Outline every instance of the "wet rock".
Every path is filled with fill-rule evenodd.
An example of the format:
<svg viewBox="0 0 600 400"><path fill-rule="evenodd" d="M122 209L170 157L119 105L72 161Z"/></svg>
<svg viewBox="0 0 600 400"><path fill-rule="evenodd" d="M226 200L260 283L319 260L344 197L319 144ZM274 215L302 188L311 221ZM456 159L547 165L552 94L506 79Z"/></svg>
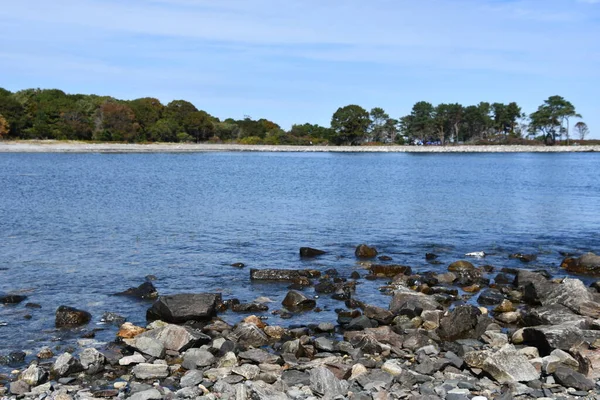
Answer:
<svg viewBox="0 0 600 400"><path fill-rule="evenodd" d="M242 323L237 325L237 326L230 336L232 340L234 340L243 345L247 346L260 347L265 345L269 343L269 337L259 328L255 324Z"/></svg>
<svg viewBox="0 0 600 400"><path fill-rule="evenodd" d="M19 375L19 379L24 382L28 385L32 386L36 386L43 383L47 380L48 376L48 372L46 370L34 363L32 364Z"/></svg>
<svg viewBox="0 0 600 400"><path fill-rule="evenodd" d="M250 269L250 280L270 281L291 282L296 282L303 278L315 278L321 275L317 271L309 270L299 270L277 269Z"/></svg>
<svg viewBox="0 0 600 400"><path fill-rule="evenodd" d="M576 273L588 275L596 276L600 275L600 256L590 252L590 253L585 254L578 258L567 258L561 263L561 267L572 273Z"/></svg>
<svg viewBox="0 0 600 400"><path fill-rule="evenodd" d="M58 357L53 365L52 369L55 374L61 377L71 374L83 371L84 369L80 362L68 352L64 352L61 356Z"/></svg>
<svg viewBox="0 0 600 400"><path fill-rule="evenodd" d="M27 296L21 295L0 295L0 304L17 304L27 299Z"/></svg>
<svg viewBox="0 0 600 400"><path fill-rule="evenodd" d="M290 290L282 302L282 305L291 311L309 310L314 308L316 305L316 301L307 297L303 294L299 292L294 290Z"/></svg>
<svg viewBox="0 0 600 400"><path fill-rule="evenodd" d="M569 368L562 366L558 366L555 371L554 376L557 382L566 387L570 387L574 388L578 390L588 391L594 389L594 382L586 377L582 374Z"/></svg>
<svg viewBox="0 0 600 400"><path fill-rule="evenodd" d="M122 292L117 293L114 295L121 296L125 296L148 300L150 299L154 299L158 298L158 292L154 286L151 282L145 282L137 287L132 287Z"/></svg>
<svg viewBox="0 0 600 400"><path fill-rule="evenodd" d="M479 317L482 315L480 310L474 306L467 305L463 306L458 306L447 315L440 320L440 327L438 330L439 337L447 341L451 341L464 338L468 338L473 336L473 332L477 326Z"/></svg>
<svg viewBox="0 0 600 400"><path fill-rule="evenodd" d="M253 303L245 303L235 304L231 307L232 311L237 312L259 312L268 311L268 306L264 304L252 302Z"/></svg>
<svg viewBox="0 0 600 400"><path fill-rule="evenodd" d="M301 247L299 253L300 253L300 257L305 258L310 258L318 256L326 253L325 251L308 247Z"/></svg>
<svg viewBox="0 0 600 400"><path fill-rule="evenodd" d="M378 252L375 247L369 247L369 246L365 244L360 244L362 245L357 246L355 250L355 256L358 258L367 259L376 257L378 254Z"/></svg>
<svg viewBox="0 0 600 400"><path fill-rule="evenodd" d="M123 324L126 320L126 318L118 314L110 312L104 312L101 318L101 322L103 322L109 324L113 324L119 326Z"/></svg>
<svg viewBox="0 0 600 400"><path fill-rule="evenodd" d="M421 293L414 292L407 288L401 287L395 291L389 308L392 313L398 315L406 315L410 318L421 315L422 312L426 310L434 310L442 308L440 304L432 298Z"/></svg>
<svg viewBox="0 0 600 400"><path fill-rule="evenodd" d="M95 348L86 348L81 352L79 356L81 365L88 374L95 374L99 372L103 369L106 362L106 357Z"/></svg>
<svg viewBox="0 0 600 400"><path fill-rule="evenodd" d="M503 302L504 296L499 290L493 289L488 289L479 294L477 301L480 305L497 305Z"/></svg>
<svg viewBox="0 0 600 400"><path fill-rule="evenodd" d="M372 264L369 269L372 274L379 277L394 277L401 274L404 275L411 275L412 271L411 267L402 265L386 265Z"/></svg>
<svg viewBox="0 0 600 400"><path fill-rule="evenodd" d="M49 359L53 357L55 355L49 347L44 347L37 353L36 357L40 359Z"/></svg>
<svg viewBox="0 0 600 400"><path fill-rule="evenodd" d="M236 263L234 263L229 266L231 266L235 268L239 268L240 269L245 267L246 265L244 263L238 262Z"/></svg>
<svg viewBox="0 0 600 400"><path fill-rule="evenodd" d="M527 263L537 260L537 255L533 254L514 253L508 256L512 259L517 259L522 262Z"/></svg>
<svg viewBox="0 0 600 400"><path fill-rule="evenodd" d="M448 271L453 272L458 272L466 270L471 270L475 269L474 265L468 261L463 260L459 260L454 262L449 265L448 270Z"/></svg>
<svg viewBox="0 0 600 400"><path fill-rule="evenodd" d="M161 379L166 378L169 374L168 365L164 364L154 364L142 363L137 365L132 369L132 373L136 378L144 380L149 379Z"/></svg>
<svg viewBox="0 0 600 400"><path fill-rule="evenodd" d="M539 379L540 374L529 362L526 356L520 354L512 345L507 344L498 351L489 355L483 362L482 369L486 371L500 383L517 382L527 382Z"/></svg>
<svg viewBox="0 0 600 400"><path fill-rule="evenodd" d="M347 388L347 384L337 379L333 373L328 369L324 367L317 367L310 370L310 387L312 391L326 398L333 398L337 396L343 396Z"/></svg>
<svg viewBox="0 0 600 400"><path fill-rule="evenodd" d="M428 261L434 260L438 258L438 255L437 255L433 253L426 253L425 258Z"/></svg>
<svg viewBox="0 0 600 400"><path fill-rule="evenodd" d="M91 319L91 313L71 307L65 306L60 306L57 310L55 316L55 325L57 328L68 327L75 327L87 324Z"/></svg>
<svg viewBox="0 0 600 400"><path fill-rule="evenodd" d="M201 293L199 294L181 294L162 296L147 310L146 317L148 321L160 320L171 323L183 323L189 321L203 321L210 320L216 313L216 305L222 301L220 293Z"/></svg>

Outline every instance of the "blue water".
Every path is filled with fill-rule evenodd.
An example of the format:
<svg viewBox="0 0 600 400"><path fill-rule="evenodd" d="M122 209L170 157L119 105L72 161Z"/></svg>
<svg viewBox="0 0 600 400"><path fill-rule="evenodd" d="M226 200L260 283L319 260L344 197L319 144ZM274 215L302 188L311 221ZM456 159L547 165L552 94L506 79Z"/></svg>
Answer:
<svg viewBox="0 0 600 400"><path fill-rule="evenodd" d="M104 328L95 338L100 341L113 339L116 328L98 324L104 311L121 313L134 323L143 324L148 303L110 295L141 283L152 273L160 293L221 291L224 297L250 301L261 295L272 298L271 310L278 309L287 290L285 284L250 284L248 268L337 268L343 277L355 270L365 273L352 254L357 243L375 245L381 253L393 257L393 262L412 266L415 271L444 270L450 262L464 258L464 253L482 250L492 255L473 263L512 267L545 268L560 276L561 251L577 253L600 250L600 154L450 154L200 153L192 154L0 154L0 293L26 293L27 301L15 306L0 306L0 355L15 349L36 350L47 343L53 346L73 344L81 332L70 333L53 329L55 309L62 304L83 308L93 313L93 321L85 330ZM317 302L324 312L304 314L283 321L267 312L269 323L289 324L336 320L333 310L344 305L324 295ZM390 299L376 289L386 281L363 281L355 297L386 307ZM298 248L308 245L328 251L326 255L310 261L298 259ZM538 260L529 266L507 257L515 251L538 254ZM442 265L429 265L424 258L425 252L439 253ZM234 323L242 317L228 312L222 317ZM25 302L41 303L42 309L25 309ZM228 265L241 261L249 267L240 271Z"/></svg>

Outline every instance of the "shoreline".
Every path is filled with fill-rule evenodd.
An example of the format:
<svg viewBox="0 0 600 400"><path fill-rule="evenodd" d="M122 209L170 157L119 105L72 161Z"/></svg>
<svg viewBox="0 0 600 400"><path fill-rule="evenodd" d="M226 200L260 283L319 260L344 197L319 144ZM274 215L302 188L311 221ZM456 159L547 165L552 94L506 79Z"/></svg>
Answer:
<svg viewBox="0 0 600 400"><path fill-rule="evenodd" d="M270 145L211 144L171 143L136 144L114 143L89 143L73 141L0 141L0 153L187 153L210 152L320 152L343 153L355 152L366 153L561 153L600 152L600 145L572 146L534 146L512 145L470 145L448 146L316 146Z"/></svg>

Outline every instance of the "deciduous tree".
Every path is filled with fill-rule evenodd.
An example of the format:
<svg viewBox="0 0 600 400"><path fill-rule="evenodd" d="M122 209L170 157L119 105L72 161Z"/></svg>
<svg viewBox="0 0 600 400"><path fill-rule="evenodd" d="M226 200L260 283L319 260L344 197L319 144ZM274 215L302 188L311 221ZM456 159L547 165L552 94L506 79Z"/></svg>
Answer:
<svg viewBox="0 0 600 400"><path fill-rule="evenodd" d="M581 141L585 140L585 138L589 133L589 129L586 123L581 121L580 121L575 124L575 130Z"/></svg>
<svg viewBox="0 0 600 400"><path fill-rule="evenodd" d="M364 138L371 122L369 117L369 113L363 108L357 105L350 105L338 108L338 110L332 115L331 126L335 133L334 137L332 138L336 144L346 144L355 145L360 143Z"/></svg>

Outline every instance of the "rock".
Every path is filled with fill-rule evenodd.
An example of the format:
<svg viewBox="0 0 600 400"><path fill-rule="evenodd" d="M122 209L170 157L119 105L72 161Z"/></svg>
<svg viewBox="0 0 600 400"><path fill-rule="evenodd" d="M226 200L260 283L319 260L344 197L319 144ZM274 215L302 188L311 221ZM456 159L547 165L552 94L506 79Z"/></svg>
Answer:
<svg viewBox="0 0 600 400"><path fill-rule="evenodd" d="M164 398L164 395L158 390L154 388L150 389L149 389L137 392L128 397L129 400L159 400Z"/></svg>
<svg viewBox="0 0 600 400"><path fill-rule="evenodd" d="M260 347L265 345L269 343L269 337L259 328L253 324L243 323L239 323L231 335L232 340L234 340L246 346Z"/></svg>
<svg viewBox="0 0 600 400"><path fill-rule="evenodd" d="M297 386L295 385L310 386L310 376L308 372L301 371L295 370L285 370L282 374L281 378L283 382L284 382L289 386Z"/></svg>
<svg viewBox="0 0 600 400"><path fill-rule="evenodd" d="M71 374L83 371L84 369L81 363L74 357L70 353L66 352L59 356L53 365L52 369L55 374L61 377Z"/></svg>
<svg viewBox="0 0 600 400"><path fill-rule="evenodd" d="M497 313L501 313L512 312L516 310L512 302L506 299L504 299L499 305L494 308L494 312Z"/></svg>
<svg viewBox="0 0 600 400"><path fill-rule="evenodd" d="M232 369L232 373L239 375L243 377L247 380L253 380L258 376L260 372L260 368L258 366L250 364L244 364L242 365L233 367Z"/></svg>
<svg viewBox="0 0 600 400"><path fill-rule="evenodd" d="M54 357L54 353L52 351L49 347L44 347L37 353L36 357L40 359L49 359L53 357Z"/></svg>
<svg viewBox="0 0 600 400"><path fill-rule="evenodd" d="M11 394L19 396L25 395L30 389L30 385L25 382L26 381L20 380L16 380L18 381L12 382L10 383L9 390Z"/></svg>
<svg viewBox="0 0 600 400"><path fill-rule="evenodd" d="M60 306L57 310L55 316L55 325L57 328L68 327L75 327L87 324L91 319L91 314L88 312L74 308L66 306Z"/></svg>
<svg viewBox="0 0 600 400"><path fill-rule="evenodd" d="M458 261L456 261L450 264L448 268L448 271L453 272L458 272L466 270L471 270L475 269L474 265L468 261L462 260Z"/></svg>
<svg viewBox="0 0 600 400"><path fill-rule="evenodd" d="M130 342L129 341L130 345L140 352L156 358L164 358L165 354L165 349L163 344L157 340L153 338L140 335L137 338Z"/></svg>
<svg viewBox="0 0 600 400"><path fill-rule="evenodd" d="M126 318L118 314L110 312L104 312L101 318L101 322L112 324L119 326L123 324L125 322Z"/></svg>
<svg viewBox="0 0 600 400"><path fill-rule="evenodd" d="M331 371L324 367L320 366L310 370L310 388L315 392L326 398L333 398L337 396L343 396L348 387L337 379Z"/></svg>
<svg viewBox="0 0 600 400"><path fill-rule="evenodd" d="M582 374L567 367L562 366L558 366L554 372L554 376L557 382L566 387L572 387L578 390L588 391L594 389L595 383L587 378Z"/></svg>
<svg viewBox="0 0 600 400"><path fill-rule="evenodd" d="M320 275L318 271L308 270L300 270L278 269L250 269L250 280L273 281L292 282L296 282L303 278L315 278Z"/></svg>
<svg viewBox="0 0 600 400"><path fill-rule="evenodd" d="M182 367L189 370L194 369L210 366L215 362L215 358L213 354L206 350L198 348L191 348L184 353Z"/></svg>
<svg viewBox="0 0 600 400"><path fill-rule="evenodd" d="M187 387L194 387L201 383L204 379L204 375L202 371L194 369L186 372L182 377L180 381L180 386L184 388Z"/></svg>
<svg viewBox="0 0 600 400"><path fill-rule="evenodd" d="M405 275L412 275L412 270L410 266L398 265L384 265L374 264L369 267L370 272L374 275L380 277L386 277L390 278L400 274Z"/></svg>
<svg viewBox="0 0 600 400"><path fill-rule="evenodd" d="M282 305L291 311L309 310L314 308L316 305L316 301L307 297L303 294L299 292L294 290L290 290L287 294L285 298L282 302Z"/></svg>
<svg viewBox="0 0 600 400"><path fill-rule="evenodd" d="M21 295L0 295L0 304L17 304L27 299L27 296Z"/></svg>
<svg viewBox="0 0 600 400"><path fill-rule="evenodd" d="M246 351L238 353L238 357L242 359L249 360L255 363L260 364L273 364L277 362L280 358L278 355L270 353L262 349L251 349Z"/></svg>
<svg viewBox="0 0 600 400"><path fill-rule="evenodd" d="M196 347L210 342L211 338L199 331L187 326L182 326L171 324L169 324L163 327L147 331L137 336L131 342L127 341L126 342L134 347L138 347L138 341L143 340L147 338L152 339L163 345L164 349L179 352L183 352L192 347ZM145 352L140 347L140 351ZM162 358L156 355L154 357ZM160 350L157 347L156 351Z"/></svg>
<svg viewBox="0 0 600 400"><path fill-rule="evenodd" d="M399 360L395 359L390 359L385 362L381 367L382 371L386 372L393 376L397 376L401 375L402 371L403 371L402 364Z"/></svg>
<svg viewBox="0 0 600 400"><path fill-rule="evenodd" d="M129 322L124 322L126 323L122 324L117 334L117 336L125 339L129 339L133 338L146 331L146 329L142 327L136 326Z"/></svg>
<svg viewBox="0 0 600 400"><path fill-rule="evenodd" d="M36 386L43 383L47 380L48 376L48 372L34 363L29 366L29 367L19 374L19 379L24 382L28 385L32 386Z"/></svg>
<svg viewBox="0 0 600 400"><path fill-rule="evenodd" d="M567 258L561 263L561 267L572 273L576 273L595 276L600 275L600 256L590 252L590 253L585 254L578 258Z"/></svg>
<svg viewBox="0 0 600 400"><path fill-rule="evenodd" d="M244 263L238 262L236 263L229 264L231 265L229 266L236 268L240 268L240 269L245 267L246 265Z"/></svg>
<svg viewBox="0 0 600 400"><path fill-rule="evenodd" d="M133 355L129 356L122 357L119 361L119 365L126 366L133 364L137 364L144 363L146 362L146 358L142 355L139 353L134 353Z"/></svg>
<svg viewBox="0 0 600 400"><path fill-rule="evenodd" d="M149 379L161 379L166 378L169 374L169 370L168 365L164 364L154 364L142 363L137 365L132 369L132 373L136 378L144 380Z"/></svg>
<svg viewBox="0 0 600 400"><path fill-rule="evenodd" d="M473 336L473 332L477 325L479 317L482 315L480 310L474 306L467 305L463 306L458 306L447 315L440 320L440 327L438 330L439 337L447 341L453 341L459 339L468 338Z"/></svg>
<svg viewBox="0 0 600 400"><path fill-rule="evenodd" d="M154 286L151 282L143 282L140 286L136 287L132 287L122 292L117 293L114 295L121 296L127 296L145 300L158 298L158 292Z"/></svg>
<svg viewBox="0 0 600 400"><path fill-rule="evenodd" d="M547 356L542 358L542 369L545 374L551 374L555 372L557 367L561 364L561 362L559 358L553 355L549 355Z"/></svg>
<svg viewBox="0 0 600 400"><path fill-rule="evenodd" d="M507 312L499 314L496 315L495 318L500 321L509 324L513 324L518 322L522 315L518 312L512 311L514 312Z"/></svg>
<svg viewBox="0 0 600 400"><path fill-rule="evenodd" d="M263 381L260 380L252 382L248 382L249 391L251 394L250 398L254 400L288 400L288 396L284 393L276 389L271 385Z"/></svg>
<svg viewBox="0 0 600 400"><path fill-rule="evenodd" d="M81 364L84 369L89 374L95 374L103 369L106 361L106 357L95 348L86 348L79 355Z"/></svg>
<svg viewBox="0 0 600 400"><path fill-rule="evenodd" d="M216 313L216 305L222 301L221 295L216 293L201 293L199 294L181 294L162 296L147 310L146 317L148 321L160 320L171 323L183 323L189 321L203 321L210 320Z"/></svg>
<svg viewBox="0 0 600 400"><path fill-rule="evenodd" d="M267 305L253 302L249 303L245 303L235 304L231 307L232 311L237 312L259 312L268 311L269 307Z"/></svg>
<svg viewBox="0 0 600 400"><path fill-rule="evenodd" d="M265 334L271 338L276 339L281 339L285 333L285 329L283 327L279 326L264 326L266 327L262 328Z"/></svg>
<svg viewBox="0 0 600 400"><path fill-rule="evenodd" d="M525 263L529 263L529 262L537 260L537 255L533 254L514 253L514 254L509 255L509 258L513 259L517 259Z"/></svg>
<svg viewBox="0 0 600 400"><path fill-rule="evenodd" d="M310 258L318 256L326 253L325 251L312 248L308 247L301 247L299 253L300 253L300 257L305 258Z"/></svg>
<svg viewBox="0 0 600 400"><path fill-rule="evenodd" d="M498 351L489 355L483 362L482 369L486 371L500 383L519 382L528 382L540 378L540 374L529 362L526 356L522 355L515 349L513 345L507 344Z"/></svg>
<svg viewBox="0 0 600 400"><path fill-rule="evenodd" d="M568 353L564 351L559 349L556 349L551 352L551 356L557 357L559 360L561 364L572 369L577 370L579 369L579 362L572 356Z"/></svg>
<svg viewBox="0 0 600 400"><path fill-rule="evenodd" d="M365 259L372 258L376 257L378 254L378 252L375 247L370 247L365 244L360 244L355 250L355 255L357 258L361 258Z"/></svg>
<svg viewBox="0 0 600 400"><path fill-rule="evenodd" d="M554 349L559 349L567 351L576 344L581 343L584 336L582 330L570 324L564 324L565 325L527 327L523 329L523 343L529 345L534 346L538 348L542 356L548 355Z"/></svg>
<svg viewBox="0 0 600 400"><path fill-rule="evenodd" d="M478 303L484 305L497 305L501 303L505 300L503 294L499 290L495 289L488 289L480 293L478 297Z"/></svg>
<svg viewBox="0 0 600 400"><path fill-rule="evenodd" d="M321 351L328 352L333 352L336 350L335 349L333 341L325 337L319 337L315 339L314 344L315 348Z"/></svg>
<svg viewBox="0 0 600 400"><path fill-rule="evenodd" d="M550 291L552 287L552 283L543 275L539 273L526 270L519 270L515 282L516 285L523 290L523 301L532 305L537 305L541 304L541 299L544 299Z"/></svg>
<svg viewBox="0 0 600 400"><path fill-rule="evenodd" d="M439 303L432 298L421 293L414 292L407 288L399 287L394 293L394 295L389 307L391 313L398 315L405 315L411 318L422 315L420 314L426 310L435 310L443 308Z"/></svg>

